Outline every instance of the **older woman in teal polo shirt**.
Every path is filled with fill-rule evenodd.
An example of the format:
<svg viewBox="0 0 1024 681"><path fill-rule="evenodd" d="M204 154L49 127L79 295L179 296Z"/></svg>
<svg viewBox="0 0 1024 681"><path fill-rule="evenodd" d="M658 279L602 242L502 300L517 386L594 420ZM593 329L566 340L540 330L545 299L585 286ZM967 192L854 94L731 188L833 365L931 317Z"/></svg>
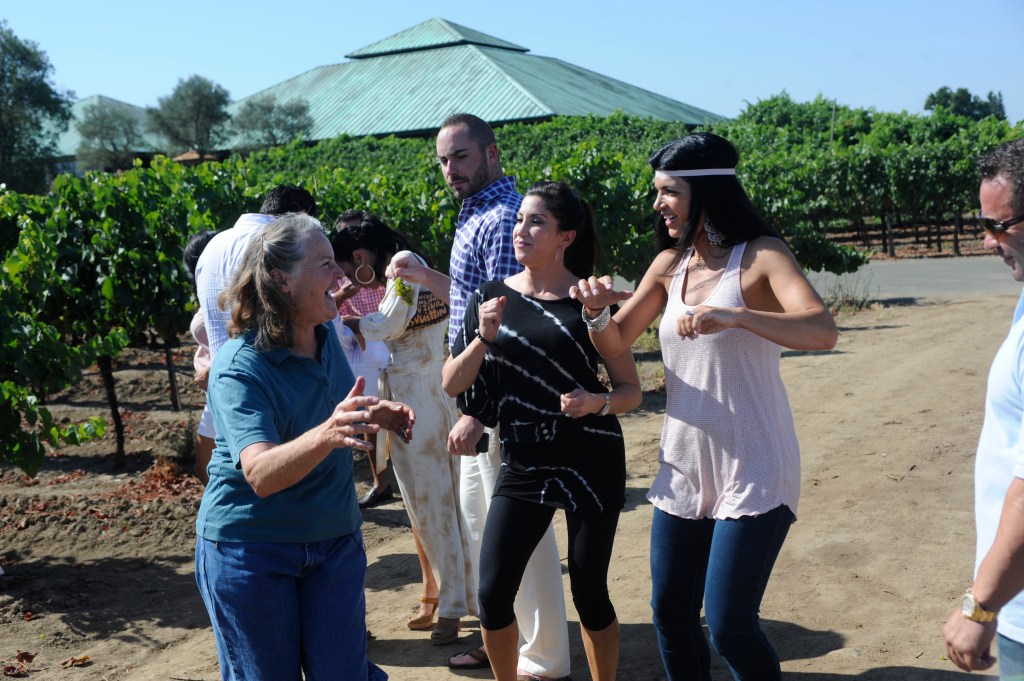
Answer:
<svg viewBox="0 0 1024 681"><path fill-rule="evenodd" d="M209 398L218 435L197 520L196 578L214 628L223 679L329 679L386 679L388 675L367 660L363 587L366 564L353 481L351 448L368 446L355 435L389 429L405 441L411 438L414 414L407 405L363 396L364 379L355 380L335 335L324 325L338 314L331 294L340 276L331 245L318 221L301 213L282 216L254 235L232 284L222 296L221 305L232 310L233 339L220 348L211 371Z"/></svg>

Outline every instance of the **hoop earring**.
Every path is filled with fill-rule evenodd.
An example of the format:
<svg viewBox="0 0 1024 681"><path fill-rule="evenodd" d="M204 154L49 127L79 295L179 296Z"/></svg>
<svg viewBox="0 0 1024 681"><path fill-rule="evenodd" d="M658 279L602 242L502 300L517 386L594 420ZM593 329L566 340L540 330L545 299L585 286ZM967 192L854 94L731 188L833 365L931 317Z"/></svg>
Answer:
<svg viewBox="0 0 1024 681"><path fill-rule="evenodd" d="M556 251L556 257L555 259L556 263L562 263L564 258L564 249L560 248Z"/></svg>
<svg viewBox="0 0 1024 681"><path fill-rule="evenodd" d="M362 286L367 286L373 283L376 279L376 275L372 268L371 268L364 262L358 266L354 274L355 281ZM371 277L366 281L365 281L359 277L359 271L365 267L371 270Z"/></svg>

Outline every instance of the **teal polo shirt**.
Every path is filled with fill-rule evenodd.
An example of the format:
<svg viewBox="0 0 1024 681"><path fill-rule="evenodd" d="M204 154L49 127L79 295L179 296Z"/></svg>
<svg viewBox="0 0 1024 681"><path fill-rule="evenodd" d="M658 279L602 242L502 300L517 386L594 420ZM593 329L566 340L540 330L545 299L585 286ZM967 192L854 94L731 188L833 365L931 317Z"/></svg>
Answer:
<svg viewBox="0 0 1024 681"><path fill-rule="evenodd" d="M320 361L297 356L282 348L259 353L254 346L254 335L250 332L225 343L216 355L211 370L208 397L217 433L209 471L210 480L204 492L196 523L197 535L212 541L313 542L351 534L362 524L355 495L351 448L335 449L300 482L265 498L258 497L245 479L240 466L240 451L257 442L286 443L324 422L349 392L355 380L335 334L322 324L316 328Z"/></svg>

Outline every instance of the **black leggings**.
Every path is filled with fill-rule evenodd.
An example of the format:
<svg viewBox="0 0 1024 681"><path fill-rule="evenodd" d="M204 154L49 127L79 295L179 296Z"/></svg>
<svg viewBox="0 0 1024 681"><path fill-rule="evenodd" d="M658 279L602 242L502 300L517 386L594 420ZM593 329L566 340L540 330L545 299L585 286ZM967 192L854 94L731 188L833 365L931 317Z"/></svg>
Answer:
<svg viewBox="0 0 1024 681"><path fill-rule="evenodd" d="M503 496L494 496L490 504L482 540L479 591L480 617L481 627L490 630L501 629L511 624L515 618L513 606L527 563L551 522L556 508ZM569 550L568 565L573 601L583 626L590 631L602 631L614 621L616 614L608 594L607 577L619 510L602 514L583 514L566 511Z"/></svg>

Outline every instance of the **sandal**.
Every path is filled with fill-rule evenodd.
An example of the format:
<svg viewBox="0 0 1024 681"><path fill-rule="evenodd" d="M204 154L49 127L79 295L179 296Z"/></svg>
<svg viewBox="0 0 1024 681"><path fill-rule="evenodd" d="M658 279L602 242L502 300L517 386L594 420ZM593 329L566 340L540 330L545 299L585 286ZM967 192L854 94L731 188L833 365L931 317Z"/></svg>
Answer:
<svg viewBox="0 0 1024 681"><path fill-rule="evenodd" d="M407 617L407 627L411 630L425 630L433 628L434 617L438 608L438 598L432 597L420 596L420 604L428 604L431 606L429 614L418 614Z"/></svg>
<svg viewBox="0 0 1024 681"><path fill-rule="evenodd" d="M448 658L447 664L449 668L456 670L470 670L490 668L490 661L484 648L480 647L459 653ZM453 662L453 660L460 657L468 657L475 661L467 664L458 664Z"/></svg>
<svg viewBox="0 0 1024 681"><path fill-rule="evenodd" d="M454 618L438 617L430 637L432 644L436 646L445 645L452 643L458 640L459 634L460 622L460 618Z"/></svg>

